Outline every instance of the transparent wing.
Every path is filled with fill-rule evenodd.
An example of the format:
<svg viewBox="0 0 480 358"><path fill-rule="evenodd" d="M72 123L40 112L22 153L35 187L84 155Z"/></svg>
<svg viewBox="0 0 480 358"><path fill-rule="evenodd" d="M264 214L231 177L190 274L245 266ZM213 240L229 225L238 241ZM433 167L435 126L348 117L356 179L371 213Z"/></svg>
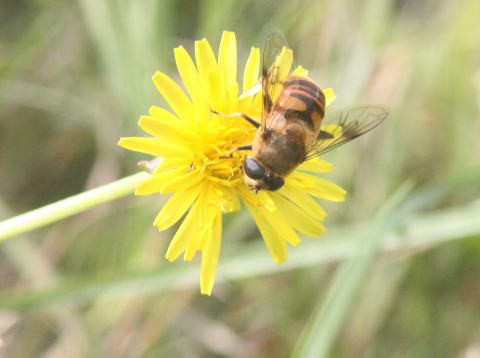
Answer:
<svg viewBox="0 0 480 358"><path fill-rule="evenodd" d="M322 124L321 129L316 141L307 155L307 160L317 156L321 155L338 147L368 132L376 127L385 120L388 115L388 111L384 107L367 105L353 108L343 111L334 112L326 117Z"/></svg>
<svg viewBox="0 0 480 358"><path fill-rule="evenodd" d="M283 82L290 72L293 61L293 51L288 47L288 43L282 34L278 32L271 32L267 38L264 49L262 67L262 96L263 101L262 114L262 120L261 127L264 131L266 127L266 119L271 112L273 104L280 91L281 91Z"/></svg>

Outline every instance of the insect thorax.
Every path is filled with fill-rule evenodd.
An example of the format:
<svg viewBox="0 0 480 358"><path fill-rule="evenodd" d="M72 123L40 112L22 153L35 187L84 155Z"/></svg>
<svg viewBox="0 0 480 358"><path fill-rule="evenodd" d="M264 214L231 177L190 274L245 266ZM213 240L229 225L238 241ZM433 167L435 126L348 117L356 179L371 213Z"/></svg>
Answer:
<svg viewBox="0 0 480 358"><path fill-rule="evenodd" d="M304 161L306 153L304 141L299 137L283 132L284 133L271 132L270 137L258 150L256 154L257 159L267 168L278 175L285 176L294 170L298 165Z"/></svg>

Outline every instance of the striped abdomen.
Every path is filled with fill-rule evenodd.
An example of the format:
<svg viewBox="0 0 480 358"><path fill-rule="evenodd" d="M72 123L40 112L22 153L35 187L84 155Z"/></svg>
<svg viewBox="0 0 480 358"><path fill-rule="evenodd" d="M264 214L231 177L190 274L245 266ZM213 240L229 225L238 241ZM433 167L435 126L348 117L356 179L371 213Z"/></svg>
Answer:
<svg viewBox="0 0 480 358"><path fill-rule="evenodd" d="M321 124L325 111L325 97L320 87L311 80L305 77L297 76L289 76L283 84L283 90L279 95L273 107L273 111L284 112L285 119L292 119L300 121L316 134L319 133Z"/></svg>

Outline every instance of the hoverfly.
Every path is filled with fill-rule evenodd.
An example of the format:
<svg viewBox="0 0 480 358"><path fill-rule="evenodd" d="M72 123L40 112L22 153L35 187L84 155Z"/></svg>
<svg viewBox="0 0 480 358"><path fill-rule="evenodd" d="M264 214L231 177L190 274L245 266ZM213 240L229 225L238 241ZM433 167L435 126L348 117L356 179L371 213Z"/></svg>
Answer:
<svg viewBox="0 0 480 358"><path fill-rule="evenodd" d="M252 144L235 148L232 152L242 150L251 150L251 154L247 156L243 164L244 179L249 188L256 191L263 190L276 191L284 185L286 177L305 161L323 154L348 142L366 133L376 127L389 115L384 108L377 106L366 106L353 108L326 118L324 123L326 102L324 92L314 81L307 77L283 72L292 62L291 51L287 51L288 47L287 42L281 34L274 32L269 35L266 42L263 57L261 85L263 102L261 123L243 113L236 113L227 115L212 111L217 115L228 117L241 116L257 128L255 136Z"/></svg>

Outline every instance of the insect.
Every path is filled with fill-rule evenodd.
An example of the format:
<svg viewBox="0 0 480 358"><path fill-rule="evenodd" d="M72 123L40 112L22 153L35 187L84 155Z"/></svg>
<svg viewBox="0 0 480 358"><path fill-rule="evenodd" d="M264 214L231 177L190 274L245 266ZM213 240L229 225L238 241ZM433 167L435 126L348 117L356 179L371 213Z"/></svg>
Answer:
<svg viewBox="0 0 480 358"><path fill-rule="evenodd" d="M243 150L251 150L251 154L247 156L243 164L244 179L249 188L256 191L263 190L276 191L284 185L286 177L290 174L303 162L323 154L348 142L377 127L389 114L382 106L366 106L353 108L326 118L324 124L326 101L322 89L312 80L304 76L282 73L292 62L291 53L283 36L275 32L269 35L266 42L263 57L261 85L263 102L261 123L243 113L223 114L213 111L215 114L229 118L240 116L255 126L257 130L252 144L235 148L232 152Z"/></svg>

